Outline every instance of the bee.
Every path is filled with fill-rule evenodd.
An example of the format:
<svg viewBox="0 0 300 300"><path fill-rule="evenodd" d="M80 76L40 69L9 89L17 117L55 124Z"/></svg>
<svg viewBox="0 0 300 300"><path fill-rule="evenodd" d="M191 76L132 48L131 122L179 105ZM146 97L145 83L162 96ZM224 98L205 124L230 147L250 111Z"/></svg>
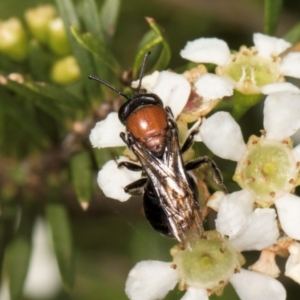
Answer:
<svg viewBox="0 0 300 300"><path fill-rule="evenodd" d="M127 132L121 132L120 136L127 146L137 157L141 165L128 162L120 162L117 167L125 167L132 171L143 171L146 176L124 187L125 192L134 195L143 195L143 206L146 217L155 230L166 236L175 238L184 245L191 235L201 238L203 233L202 217L198 199L198 186L188 172L207 164L212 168L214 180L226 192L221 173L214 161L208 157L204 156L184 164L182 154L190 148L197 130L192 131L180 149L179 142L179 132L170 107L163 107L163 101L154 93L140 93L141 85L147 59L151 52L145 54L139 77L139 82L136 93L131 98L109 83L95 76L91 76L88 78L101 82L128 100L120 108L118 114L120 120L125 126Z"/></svg>

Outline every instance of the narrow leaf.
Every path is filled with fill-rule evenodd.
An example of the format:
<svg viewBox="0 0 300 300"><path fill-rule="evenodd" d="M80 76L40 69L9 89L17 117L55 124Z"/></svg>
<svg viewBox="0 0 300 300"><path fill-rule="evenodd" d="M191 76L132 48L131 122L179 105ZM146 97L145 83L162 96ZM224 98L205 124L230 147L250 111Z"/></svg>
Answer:
<svg viewBox="0 0 300 300"><path fill-rule="evenodd" d="M100 40L104 41L104 36L102 28L102 26L97 6L94 0L86 0L82 2L82 12L86 27L87 31L98 37Z"/></svg>
<svg viewBox="0 0 300 300"><path fill-rule="evenodd" d="M155 60L153 64L150 72L157 70L162 70L166 68L169 62L171 57L171 53L169 45L164 36L159 26L154 19L150 18L145 18L152 30L146 34L143 38L136 56L133 69L133 76L135 79L138 75L144 56L147 52L152 51L151 57L149 59L149 64L151 64L151 61Z"/></svg>
<svg viewBox="0 0 300 300"><path fill-rule="evenodd" d="M79 27L80 23L78 17L77 17L75 8L71 0L63 0L65 1L56 0L56 2L60 15L63 19L67 34L71 45L72 51L79 65L82 75L82 77L87 80L83 80L84 85L87 91L90 100L96 99L99 97L100 91L99 85L96 85L88 79L88 75L95 74L96 68L95 70L93 59L85 49L78 43L74 37L71 32L70 26L74 26Z"/></svg>
<svg viewBox="0 0 300 300"><path fill-rule="evenodd" d="M114 35L118 17L119 16L120 6L120 0L106 0L103 5L100 14L100 18L104 34L105 34L106 42L108 43L110 42L113 35Z"/></svg>
<svg viewBox="0 0 300 300"><path fill-rule="evenodd" d="M77 41L87 50L94 55L95 58L108 69L114 73L114 74L118 74L120 73L120 69L119 65L117 61L110 51L109 51L104 42L100 41L97 37L90 33L84 33L86 34L81 33L79 29L73 26L72 25L71 30L72 32Z"/></svg>
<svg viewBox="0 0 300 300"><path fill-rule="evenodd" d="M46 83L32 81L25 78L20 74L13 74L8 77L0 76L0 83L6 88L20 95L29 101L33 104L39 107L47 113L51 115L58 120L62 120L64 114L62 108L66 109L69 108L82 108L84 103L83 101L76 97L72 94L66 91L64 88ZM75 113L75 110L67 112L70 114Z"/></svg>
<svg viewBox="0 0 300 300"><path fill-rule="evenodd" d="M72 155L71 160L71 175L72 183L80 203L89 203L92 195L92 166L90 154L86 151L81 151Z"/></svg>
<svg viewBox="0 0 300 300"><path fill-rule="evenodd" d="M276 30L279 18L283 3L283 0L265 0L264 3L264 33L270 35L274 35L275 31Z"/></svg>
<svg viewBox="0 0 300 300"><path fill-rule="evenodd" d="M25 207L22 212L21 220L20 225L17 232L10 245L9 250L9 286L11 298L13 300L17 300L21 298L24 283L28 269L29 265L32 246L31 242L31 238L34 221L34 210L30 207Z"/></svg>
<svg viewBox="0 0 300 300"><path fill-rule="evenodd" d="M61 203L54 202L50 202L46 207L46 214L48 222L50 226L53 241L54 249L57 259L61 276L63 283L66 288L72 288L74 281L74 276L73 245L72 240L71 227L69 217L65 206Z"/></svg>
<svg viewBox="0 0 300 300"><path fill-rule="evenodd" d="M29 64L31 73L35 79L36 79L40 81L47 81L48 77L49 70L48 69L48 62L47 55L45 51L37 41L38 40L33 40L30 42L29 53Z"/></svg>
<svg viewBox="0 0 300 300"><path fill-rule="evenodd" d="M298 22L295 26L286 33L283 38L287 41L293 44L295 44L299 42L300 40L300 22Z"/></svg>

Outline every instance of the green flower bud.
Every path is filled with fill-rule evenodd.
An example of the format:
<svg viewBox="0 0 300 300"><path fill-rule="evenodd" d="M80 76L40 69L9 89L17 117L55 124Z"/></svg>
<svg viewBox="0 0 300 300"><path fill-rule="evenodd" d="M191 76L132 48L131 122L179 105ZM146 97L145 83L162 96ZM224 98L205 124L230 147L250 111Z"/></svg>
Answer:
<svg viewBox="0 0 300 300"><path fill-rule="evenodd" d="M52 67L50 75L52 81L59 84L69 84L79 80L79 79L81 75L79 67L76 60L74 56L67 56L56 61Z"/></svg>
<svg viewBox="0 0 300 300"><path fill-rule="evenodd" d="M30 9L25 12L25 19L28 26L30 30L32 35L39 41L42 43L46 43L48 39L49 23L56 18L56 10L54 6L50 5L44 5L36 8Z"/></svg>
<svg viewBox="0 0 300 300"><path fill-rule="evenodd" d="M56 19L50 22L49 25L49 39L48 41L50 49L56 54L61 56L69 54L71 51L69 43L64 25L62 19L58 18L56 18Z"/></svg>
<svg viewBox="0 0 300 300"><path fill-rule="evenodd" d="M19 62L23 61L27 57L28 51L28 40L27 35L20 20L16 18L11 18L4 22L0 22L0 52L1 52L13 60Z"/></svg>

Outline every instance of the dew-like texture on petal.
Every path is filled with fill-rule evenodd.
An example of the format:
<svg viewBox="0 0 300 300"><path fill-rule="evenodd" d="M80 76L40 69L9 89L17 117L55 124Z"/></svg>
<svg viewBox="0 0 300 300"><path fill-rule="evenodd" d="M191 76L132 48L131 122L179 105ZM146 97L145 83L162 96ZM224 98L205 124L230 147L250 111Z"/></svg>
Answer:
<svg viewBox="0 0 300 300"><path fill-rule="evenodd" d="M106 196L118 200L122 202L128 200L131 195L127 193L125 193L124 188L127 185L141 178L141 172L137 172L131 171L124 167L118 168L117 163L113 160L109 160L103 167L99 172L97 180L99 186L105 195ZM129 161L125 157L121 157L118 159L118 163L122 161Z"/></svg>
<svg viewBox="0 0 300 300"><path fill-rule="evenodd" d="M220 99L227 96L231 96L233 94L234 84L232 81L226 78L218 76L218 75L206 73L207 74L202 75L195 83L196 91L196 93L202 97L204 102L207 101L213 100Z"/></svg>
<svg viewBox="0 0 300 300"><path fill-rule="evenodd" d="M278 83L274 83L266 85L261 88L261 92L266 95L269 95L273 93L280 92L293 92L300 93L300 89L296 86L288 82L282 82Z"/></svg>
<svg viewBox="0 0 300 300"><path fill-rule="evenodd" d="M285 76L289 76L297 78L300 78L300 53L298 52L292 52L284 56L284 57L280 65L280 70Z"/></svg>
<svg viewBox="0 0 300 300"><path fill-rule="evenodd" d="M111 147L125 146L124 141L120 137L120 132L125 132L125 127L119 120L117 112L111 112L105 120L98 122L92 130L89 137L92 145L94 147L100 148Z"/></svg>
<svg viewBox="0 0 300 300"><path fill-rule="evenodd" d="M188 42L183 50L181 50L180 55L184 58L193 62L200 63L211 63L219 65L224 65L230 58L230 50L226 42L222 40L215 38L200 38L193 41Z"/></svg>
<svg viewBox="0 0 300 300"><path fill-rule="evenodd" d="M250 217L250 222L239 234L236 238L230 240L235 249L239 251L261 250L275 243L279 235L279 231L277 225L276 217L276 213L274 209L268 208L258 208L253 211Z"/></svg>
<svg viewBox="0 0 300 300"><path fill-rule="evenodd" d="M152 92L154 87L156 84L158 80L160 72L158 71L156 71L151 74L144 77L143 77L141 86L142 88L147 90L147 92ZM132 87L133 88L137 88L139 84L139 80L135 80L137 81L133 81L131 85Z"/></svg>
<svg viewBox="0 0 300 300"><path fill-rule="evenodd" d="M175 119L183 109L187 102L191 91L191 87L189 81L182 75L167 71L162 71L164 72L160 72L159 77L156 84L153 89L153 93L157 94L160 97L164 104L164 106L168 106L171 107Z"/></svg>
<svg viewBox="0 0 300 300"><path fill-rule="evenodd" d="M232 238L239 234L248 224L251 220L250 218L253 210L254 204L254 200L252 195L249 191L245 190L240 191L236 192L226 195L219 205L219 211L215 222L217 231L223 235L229 236L229 238Z"/></svg>
<svg viewBox="0 0 300 300"><path fill-rule="evenodd" d="M285 268L285 275L291 278L295 281L300 284L300 244L296 242L293 242L288 248L290 255L288 259L287 260Z"/></svg>
<svg viewBox="0 0 300 300"><path fill-rule="evenodd" d="M258 51L259 55L267 59L271 59L271 55L278 55L284 51L291 46L291 44L282 39L277 38L266 35L259 33L255 33L253 36L254 45Z"/></svg>
<svg viewBox="0 0 300 300"><path fill-rule="evenodd" d="M163 299L169 291L174 288L178 280L178 276L177 271L170 267L171 263L162 262L158 261L142 261L135 265L133 269L129 273L126 283L125 291L130 300L152 300Z"/></svg>
<svg viewBox="0 0 300 300"><path fill-rule="evenodd" d="M240 298L240 299L245 300L286 300L286 292L283 286L280 282L275 279L265 275L255 272L242 269L241 268L240 273L234 274L230 279L230 283L232 284Z"/></svg>
<svg viewBox="0 0 300 300"><path fill-rule="evenodd" d="M275 200L275 203L280 222L283 230L288 236L295 239L300 240L300 197L291 194L287 194Z"/></svg>
<svg viewBox="0 0 300 300"><path fill-rule="evenodd" d="M232 160L237 161L241 159L246 151L246 146L244 142L241 130L239 126L229 113L225 112L218 112L213 115L204 121L200 128L200 131L203 141L210 150L215 154L223 158Z"/></svg>
<svg viewBox="0 0 300 300"><path fill-rule="evenodd" d="M179 300L209 300L209 298L207 294L207 291L204 289L189 287L187 290L187 291L183 297Z"/></svg>
<svg viewBox="0 0 300 300"><path fill-rule="evenodd" d="M280 141L293 135L300 127L300 94L293 93L289 92L280 92L269 95L266 99L264 107L264 127L266 131L266 138Z"/></svg>
<svg viewBox="0 0 300 300"><path fill-rule="evenodd" d="M300 144L298 145L292 150L294 155L295 159L297 162L300 161Z"/></svg>

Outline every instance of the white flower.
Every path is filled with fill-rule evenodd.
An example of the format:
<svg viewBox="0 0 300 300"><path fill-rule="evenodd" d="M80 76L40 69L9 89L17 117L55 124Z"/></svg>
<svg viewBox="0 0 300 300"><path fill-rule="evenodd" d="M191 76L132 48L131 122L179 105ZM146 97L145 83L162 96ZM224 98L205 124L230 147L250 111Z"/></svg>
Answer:
<svg viewBox="0 0 300 300"><path fill-rule="evenodd" d="M173 72L168 71L164 71L160 72L157 71L152 74L144 77L142 81L142 88L146 89L148 93L153 93L159 96L163 102L164 106L168 106L171 107L175 120L179 114L185 106L188 100L191 91L191 87L189 82L183 75L177 74ZM131 83L134 88L138 86L138 81Z"/></svg>
<svg viewBox="0 0 300 300"><path fill-rule="evenodd" d="M180 300L207 300L211 293L223 288L229 282L233 285L241 300L250 300L254 299L263 300L268 299L277 300L286 298L286 293L281 283L271 277L255 272L240 269L239 255L234 252L255 249L260 250L264 247L276 242L278 232L274 209L259 209L252 212L252 207L246 215L247 225L240 219L234 224L229 225L229 227L238 227L239 231L232 239L229 235L229 241L224 240L219 244L214 239L210 239L208 233L205 233L206 239L199 241L199 249L195 247L191 249L190 253L186 250L180 251L192 256L186 260L186 266L182 265L182 260L179 253L172 254L174 258L174 262L170 263L155 261L144 261L137 264L130 272L126 284L126 293L131 300L150 300L163 299L169 291L173 289L178 281L182 288L187 289L185 294ZM223 221L219 222L218 226L219 230L224 232L231 231L225 222L225 212L221 206L218 215L218 219ZM236 201L237 207L229 205L235 216L239 213L242 205ZM210 245L210 250L206 249L204 245L210 241L216 244L215 248ZM241 198L247 192L243 191L238 193ZM220 252L220 245L222 245L223 251ZM229 208L227 202L224 208ZM199 250L199 255L193 256ZM228 256L221 257L226 252ZM195 266L191 272L191 266ZM200 271L203 266L203 272ZM198 261L197 265L194 261ZM224 203L229 201L224 200Z"/></svg>
<svg viewBox="0 0 300 300"><path fill-rule="evenodd" d="M217 113L205 120L200 128L200 133L203 141L210 150L217 155L223 158L233 160L238 162L238 164L234 178L242 188L250 192L254 201L262 207L268 207L275 203L282 228L287 235L295 239L300 239L300 198L290 193L299 183L300 153L300 144L293 149L289 137L295 133L300 127L300 94L279 92L270 95L265 99L264 116L264 125L266 132L265 137L251 137L247 145L243 141L241 132L239 126L228 113L222 112Z"/></svg>
<svg viewBox="0 0 300 300"><path fill-rule="evenodd" d="M165 106L171 106L175 119L182 111L189 123L200 117L201 116L206 114L224 98L233 94L234 83L230 79L207 73L206 69L203 65L204 70L196 68L187 71L182 75L167 71L160 72L156 71L152 74L144 77L142 82L142 86L148 92L157 94L163 101ZM138 81L132 83L133 88L138 86Z"/></svg>
<svg viewBox="0 0 300 300"><path fill-rule="evenodd" d="M180 54L184 58L197 63L212 63L217 65L216 72L219 76L230 78L235 84L235 89L245 94L250 94L263 92L262 88L266 85L284 81L284 76L288 76L300 78L300 53L289 53L282 60L279 55L292 45L284 40L258 33L254 33L253 39L255 47L249 49L243 45L238 53L231 54L228 45L222 40L214 38L200 38L187 44Z"/></svg>
<svg viewBox="0 0 300 300"><path fill-rule="evenodd" d="M50 242L51 238L47 227L45 223L42 219L38 219L35 224L33 234L33 250L32 252L28 271L24 285L24 295L30 298L37 299L48 298L46 299L54 298L56 294L60 291L61 287L59 270L55 256Z"/></svg>

